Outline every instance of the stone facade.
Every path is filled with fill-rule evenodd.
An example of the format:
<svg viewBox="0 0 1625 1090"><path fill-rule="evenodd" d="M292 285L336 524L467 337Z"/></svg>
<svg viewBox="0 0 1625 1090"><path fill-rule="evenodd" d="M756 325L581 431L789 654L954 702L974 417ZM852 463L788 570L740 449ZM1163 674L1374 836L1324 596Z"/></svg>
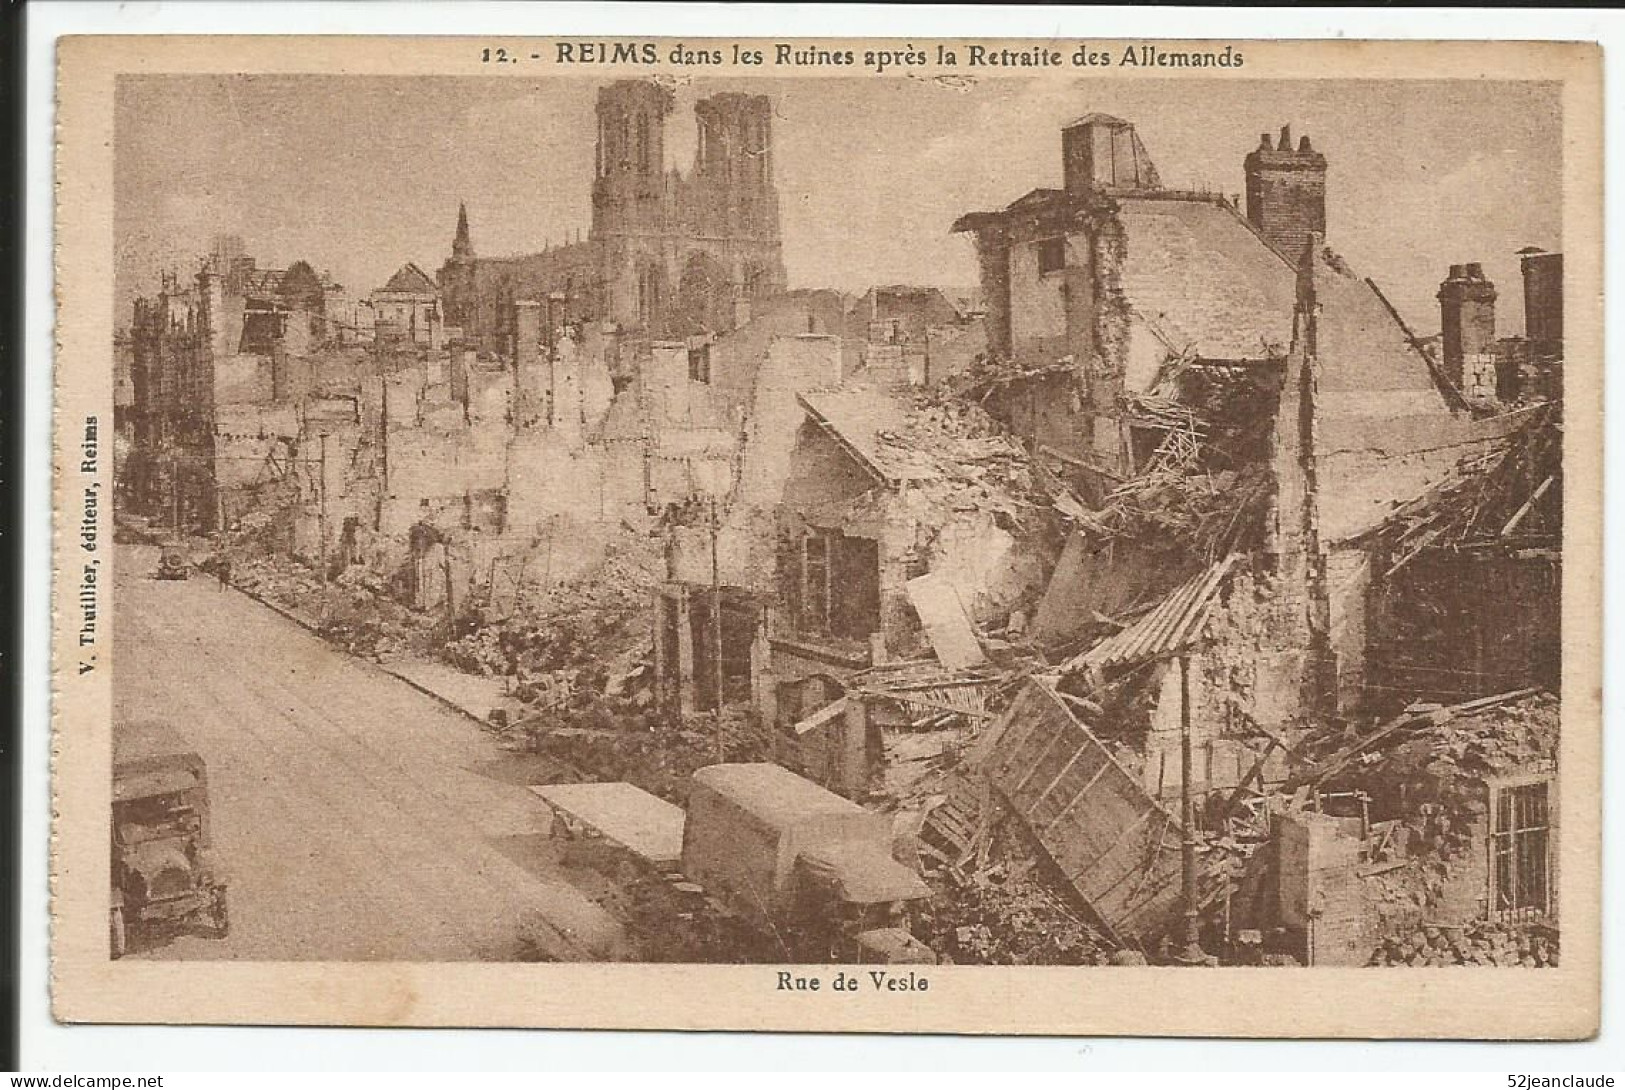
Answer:
<svg viewBox="0 0 1625 1090"><path fill-rule="evenodd" d="M136 509L162 515L179 526L197 530L215 529L220 518L219 482L231 472L218 464L217 430L229 407L268 403L298 387L301 394L313 378L312 355L347 343L353 326L344 318L353 311L342 288L301 260L285 270L258 268L254 258L243 254L240 239L222 237L189 282L167 272L154 295L135 300L129 332L129 426L128 495Z"/></svg>
<svg viewBox="0 0 1625 1090"><path fill-rule="evenodd" d="M770 98L729 92L702 99L695 107L698 141L694 164L687 173L665 169L665 126L673 105L672 91L653 82L627 80L599 90L591 233L586 240L534 254L496 259L476 257L465 209L460 211L452 253L438 274L449 323L488 350L506 352L514 330L505 323L513 303L527 298L549 302L552 322L606 321L656 337L724 332L748 321L752 307L785 290L778 198L773 176Z"/></svg>

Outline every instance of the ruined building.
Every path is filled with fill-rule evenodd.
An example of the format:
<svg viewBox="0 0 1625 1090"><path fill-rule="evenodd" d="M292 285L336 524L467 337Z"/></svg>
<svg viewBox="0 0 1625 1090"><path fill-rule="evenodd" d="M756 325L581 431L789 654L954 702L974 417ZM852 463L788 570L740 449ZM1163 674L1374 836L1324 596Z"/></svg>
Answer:
<svg viewBox="0 0 1625 1090"><path fill-rule="evenodd" d="M1298 274L1325 215L1326 159L1308 146L1257 148L1244 160L1249 190L1247 215L1220 194L1165 188L1130 123L1092 113L1067 126L1061 133L1066 189L1035 189L1002 210L964 215L954 229L975 234L986 312L989 367L983 404L1033 447L1051 451L1076 471L1084 497L1095 500L1145 468L1169 438L1169 424L1200 401L1218 398L1251 416L1270 411L1293 337ZM1375 420L1422 436L1466 407L1459 391L1442 377L1374 285L1354 275L1340 259L1317 253L1346 317L1335 327L1339 337L1364 343L1342 370L1325 376L1321 408L1349 421L1352 434Z"/></svg>
<svg viewBox="0 0 1625 1090"><path fill-rule="evenodd" d="M725 93L702 99L694 108L698 137L695 161L687 173L666 169L665 128L675 100L671 90L651 81L627 80L602 87L597 100L596 162L589 238L533 254L501 258L477 257L465 208L460 208L452 252L438 273L448 324L487 350L506 353L511 347L513 302L529 299L547 302L551 323L606 321L653 336L682 336L733 329L749 319L752 305L785 290L778 198L773 176L771 101L765 96Z"/></svg>
<svg viewBox="0 0 1625 1090"><path fill-rule="evenodd" d="M414 263L406 263L381 287L373 291L368 300L373 336L382 341L402 341L437 349L442 345L444 331L439 290L434 281Z"/></svg>
<svg viewBox="0 0 1625 1090"><path fill-rule="evenodd" d="M1365 964L1377 943L1432 921L1484 929L1547 914L1553 741L1560 656L1561 404L1495 412L1495 291L1476 265L1456 265L1440 291L1446 364L1438 365L1374 284L1323 244L1325 161L1305 143L1264 146L1247 157L1248 213L1213 195L1163 189L1128 123L1090 114L1063 132L1066 190L1035 190L1002 211L966 215L957 228L975 232L987 299L991 360L967 391L1007 421L1056 475L1076 483L1083 503L1068 504L1069 539L1032 624L1041 646L1070 650L1056 681L1036 674L978 741L972 762L1113 937L1127 944L1179 934L1183 909L1217 905L1202 941L1232 946L1232 919L1281 954L1314 964ZM1392 738L1429 774L1388 798L1363 773ZM1460 737L1431 732L1468 723L1489 762L1463 761L1454 787L1435 774ZM1179 829L1207 842L1183 891Z"/></svg>
<svg viewBox="0 0 1625 1090"><path fill-rule="evenodd" d="M218 523L219 489L227 486L236 461L222 462L219 440L236 407L291 398L314 382L309 358L319 348L348 339L353 311L343 288L302 260L285 269L261 269L236 236L221 236L190 282L166 272L155 295L135 300L130 331L130 427L129 496L136 506L158 513L180 526L209 529Z"/></svg>

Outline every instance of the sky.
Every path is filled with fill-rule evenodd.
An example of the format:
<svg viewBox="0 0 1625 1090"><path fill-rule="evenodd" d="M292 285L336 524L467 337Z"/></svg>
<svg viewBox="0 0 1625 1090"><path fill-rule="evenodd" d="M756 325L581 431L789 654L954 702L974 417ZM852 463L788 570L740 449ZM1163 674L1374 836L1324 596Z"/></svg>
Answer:
<svg viewBox="0 0 1625 1090"><path fill-rule="evenodd" d="M1166 186L1243 193L1242 160L1263 134L1289 124L1328 158L1327 243L1380 285L1419 333L1438 329L1436 291L1450 264L1478 261L1499 287L1498 333L1522 332L1522 293L1516 251L1528 245L1561 251L1561 87L1552 83L991 78L954 87L923 79L692 79L680 85L666 138L668 163L687 170L694 153L692 102L718 91L745 90L774 97L774 155L789 285L861 291L873 283L917 283L969 290L977 282L972 242L949 229L963 212L1000 208L1035 187L1061 185L1060 127L1087 111L1109 112L1134 123ZM433 275L449 252L460 200L467 202L475 251L488 256L530 252L588 233L597 81L580 78L305 76L120 76L115 121L115 272L120 314L169 267L189 273L216 233L240 234L263 268L304 259L360 296L381 285L406 261Z"/></svg>

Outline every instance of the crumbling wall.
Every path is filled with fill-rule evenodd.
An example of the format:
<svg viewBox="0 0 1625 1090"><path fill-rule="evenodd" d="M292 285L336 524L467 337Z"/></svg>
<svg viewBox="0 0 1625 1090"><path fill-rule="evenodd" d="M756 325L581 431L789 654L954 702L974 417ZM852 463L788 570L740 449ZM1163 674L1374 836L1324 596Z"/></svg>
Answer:
<svg viewBox="0 0 1625 1090"><path fill-rule="evenodd" d="M1201 793L1233 790L1250 773L1268 747L1268 735L1294 731L1304 718L1302 695L1307 658L1302 639L1302 598L1283 592L1283 581L1273 575L1242 570L1233 575L1226 594L1209 609L1201 649L1188 652L1193 789ZM1142 682L1150 707L1144 738L1138 745L1143 758L1142 783L1147 792L1164 800L1178 795L1181 777L1181 681L1177 661L1152 666ZM1259 772L1266 784L1283 782L1289 772L1286 755L1278 746L1270 752Z"/></svg>
<svg viewBox="0 0 1625 1090"><path fill-rule="evenodd" d="M1121 219L1114 215L1097 217L1090 239L1091 309L1088 313L1091 342L1087 353L1075 356L1075 365L1084 369L1086 407L1093 413L1092 438L1095 456L1118 473L1126 473L1129 455L1119 416L1133 332L1133 311L1123 286L1123 269L1128 260L1128 240Z"/></svg>
<svg viewBox="0 0 1625 1090"><path fill-rule="evenodd" d="M516 433L504 444L503 483L509 497L509 524L520 530L532 530L558 517L581 517L603 521L613 520L621 513L615 504L606 502L608 466L618 453L571 444L551 428L535 428ZM637 468L630 498L641 506L641 464L635 451L629 451Z"/></svg>
<svg viewBox="0 0 1625 1090"><path fill-rule="evenodd" d="M1045 273L1039 272L1039 253L1046 239L1032 239L1013 244L1008 255L1011 341L1014 358L1021 360L1050 361L1067 353L1067 307L1064 268ZM1088 262L1088 236L1067 236L1064 240L1067 264Z"/></svg>
<svg viewBox="0 0 1625 1090"><path fill-rule="evenodd" d="M924 349L923 380L927 383L935 383L963 373L988 353L988 341L984 320L977 319L951 325L933 326L928 329Z"/></svg>
<svg viewBox="0 0 1625 1090"><path fill-rule="evenodd" d="M814 291L777 298L758 308L748 323L716 337L709 346L712 386L728 395L735 404L749 408L763 391L792 379L791 384L806 388L839 383L857 361L856 346L839 342L844 326L844 310L840 296L834 291ZM782 338L791 340L810 333L838 341L838 352L832 357L821 353L798 360L786 370L783 345L778 359L772 359L774 342Z"/></svg>
<svg viewBox="0 0 1625 1090"><path fill-rule="evenodd" d="M1327 559L1327 576L1330 604L1331 644L1337 668L1337 709L1341 714L1348 715L1361 709L1365 701L1367 624L1367 603L1372 575L1370 555L1363 550L1348 548L1332 548Z"/></svg>
<svg viewBox="0 0 1625 1090"><path fill-rule="evenodd" d="M1011 291L1009 253L1010 241L1006 227L985 224L975 228L975 247L978 265L980 286L986 307L984 322L990 358L1004 359L1013 358L1011 319ZM961 225L955 224L955 230L961 230Z"/></svg>
<svg viewBox="0 0 1625 1090"><path fill-rule="evenodd" d="M1322 540L1328 543L1344 541L1369 531L1391 514L1396 503L1409 500L1445 478L1461 460L1486 451L1519 422L1509 415L1478 420L1439 413L1410 413L1396 417L1327 411L1317 421L1318 497Z"/></svg>
<svg viewBox="0 0 1625 1090"><path fill-rule="evenodd" d="M1302 717L1301 691L1306 665L1307 627L1305 602L1289 581L1273 573L1245 570L1235 573L1219 607L1210 614L1207 629L1211 644L1206 656L1213 665L1214 690L1221 694L1226 708L1225 721L1243 730L1248 720L1267 727L1280 727Z"/></svg>
<svg viewBox="0 0 1625 1090"><path fill-rule="evenodd" d="M1284 926L1303 934L1309 966L1365 966L1379 934L1378 921L1368 905L1369 894L1359 873L1361 842L1358 819L1343 819L1312 811L1278 815L1273 828L1277 858L1279 920Z"/></svg>
<svg viewBox="0 0 1625 1090"><path fill-rule="evenodd" d="M448 421L412 426L410 421L384 429L382 458L387 469L387 491L379 516L379 532L388 537L403 537L436 499L463 496L472 491L506 487L506 437L500 428L462 426L454 414Z"/></svg>
<svg viewBox="0 0 1625 1090"><path fill-rule="evenodd" d="M944 576L952 583L974 624L987 625L1003 621L1013 609L1032 606L1045 585L1057 554L1056 544L1037 527L1021 533L1001 526L996 518L985 512L959 512L937 525L929 514L920 514L920 524L930 534L928 546L920 551L926 571Z"/></svg>
<svg viewBox="0 0 1625 1090"><path fill-rule="evenodd" d="M1561 562L1556 556L1537 551L1523 557L1500 550L1482 552L1426 547L1394 574L1371 588L1369 689L1373 706L1392 710L1416 699L1452 703L1531 686L1556 689L1561 679Z"/></svg>
<svg viewBox="0 0 1625 1090"><path fill-rule="evenodd" d="M214 393L216 410L223 406L237 404L266 404L276 396L272 362L269 356L254 354L233 354L215 360Z"/></svg>
<svg viewBox="0 0 1625 1090"><path fill-rule="evenodd" d="M1083 458L1093 453L1086 421L1082 416L1081 388L1075 374L1069 370L1051 370L997 382L980 402L988 413L1006 426L1011 434L1033 449L1042 446L1076 458Z"/></svg>

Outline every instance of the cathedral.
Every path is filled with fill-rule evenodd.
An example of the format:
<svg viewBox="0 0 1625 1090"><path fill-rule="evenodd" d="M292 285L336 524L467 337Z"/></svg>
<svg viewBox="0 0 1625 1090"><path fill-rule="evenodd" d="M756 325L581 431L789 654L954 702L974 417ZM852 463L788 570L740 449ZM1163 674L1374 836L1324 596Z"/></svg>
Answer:
<svg viewBox="0 0 1625 1090"><path fill-rule="evenodd" d="M472 242L466 206L460 207L452 252L437 274L447 324L484 349L506 354L511 348L514 302L533 299L547 306L552 324L605 321L651 337L678 338L728 331L749 320L753 304L785 290L778 199L773 177L770 98L723 92L696 103L697 144L694 165L687 173L665 167L665 125L675 103L671 90L655 82L627 80L602 87L597 98L596 158L591 229L587 240L530 254L498 258L479 258Z"/></svg>

